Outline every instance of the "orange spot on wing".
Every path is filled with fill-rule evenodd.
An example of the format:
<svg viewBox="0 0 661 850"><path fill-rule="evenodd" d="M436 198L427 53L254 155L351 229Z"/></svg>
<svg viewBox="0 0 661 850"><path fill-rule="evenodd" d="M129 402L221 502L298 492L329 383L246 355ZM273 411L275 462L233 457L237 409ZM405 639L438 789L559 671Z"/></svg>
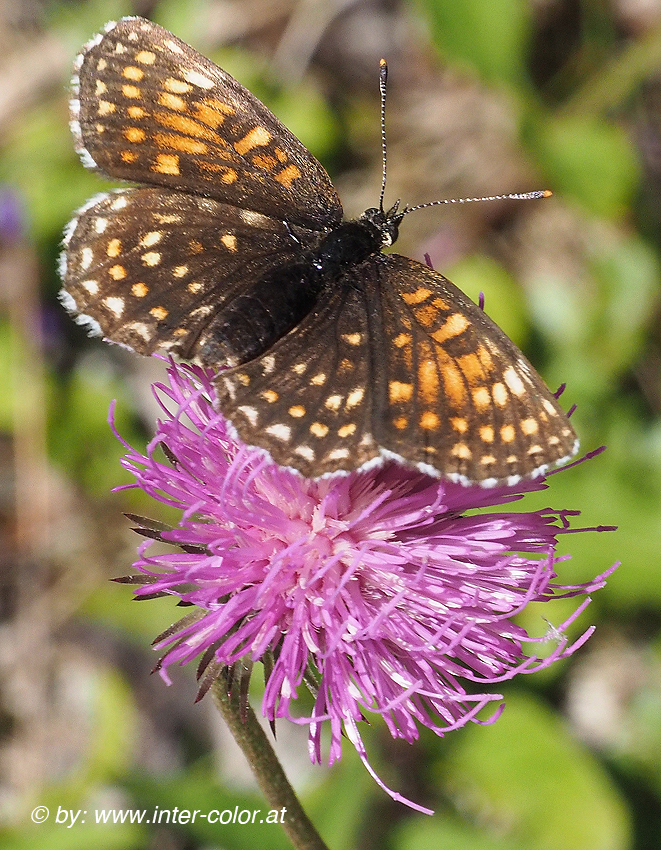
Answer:
<svg viewBox="0 0 661 850"><path fill-rule="evenodd" d="M155 112L154 117L157 122L163 126L174 131L179 134L209 141L214 141L216 137L210 129L200 122L187 116L172 112Z"/></svg>
<svg viewBox="0 0 661 850"><path fill-rule="evenodd" d="M480 411L484 410L491 406L492 399L488 389L484 386L474 389L472 393L473 402Z"/></svg>
<svg viewBox="0 0 661 850"><path fill-rule="evenodd" d="M449 339L453 338L462 334L470 325L469 321L462 313L454 313L449 316L439 328L431 334L432 338L438 343L442 343Z"/></svg>
<svg viewBox="0 0 661 850"><path fill-rule="evenodd" d="M167 92L163 92L159 97L159 104L164 107L178 111L182 111L186 110L186 102L180 96Z"/></svg>
<svg viewBox="0 0 661 850"><path fill-rule="evenodd" d="M407 304L411 306L421 303L431 296L432 294L431 290L420 286L415 292L409 293L402 293L402 298L405 302Z"/></svg>
<svg viewBox="0 0 661 850"><path fill-rule="evenodd" d="M439 383L438 366L435 360L423 360L418 367L418 378L421 398L426 402L431 403L438 403L440 386Z"/></svg>
<svg viewBox="0 0 661 850"><path fill-rule="evenodd" d="M141 143L145 140L146 136L145 131L140 128L134 127L129 127L124 130L123 136L131 143Z"/></svg>
<svg viewBox="0 0 661 850"><path fill-rule="evenodd" d="M226 116L234 114L234 109L227 104L214 99L209 99L195 103L195 114L198 119L209 127L215 129L224 123Z"/></svg>
<svg viewBox="0 0 661 850"><path fill-rule="evenodd" d="M416 319L425 327L430 327L435 324L438 319L438 311L431 305L426 305L415 310Z"/></svg>
<svg viewBox="0 0 661 850"><path fill-rule="evenodd" d="M492 370L494 366L492 357L490 352L483 345L479 345L476 353L486 373L488 373Z"/></svg>
<svg viewBox="0 0 661 850"><path fill-rule="evenodd" d="M442 378L444 391L455 409L460 410L466 405L466 386L463 374L453 361L448 358L444 358L440 364L440 373Z"/></svg>
<svg viewBox="0 0 661 850"><path fill-rule="evenodd" d="M286 188L290 188L292 182L301 176L301 173L297 166L290 164L279 172L274 175L274 179Z"/></svg>
<svg viewBox="0 0 661 850"><path fill-rule="evenodd" d="M156 172L165 174L169 174L177 176L180 172L179 167L179 157L174 155L164 154L158 154L152 168Z"/></svg>
<svg viewBox="0 0 661 850"><path fill-rule="evenodd" d="M391 403L409 402L412 397L413 393L413 385L410 383L405 383L393 380L389 382L389 398Z"/></svg>
<svg viewBox="0 0 661 850"><path fill-rule="evenodd" d="M199 155L207 153L208 149L208 145L201 141L189 137L176 134L169 134L159 133L154 136L154 140L158 147L181 151L188 154Z"/></svg>
<svg viewBox="0 0 661 850"><path fill-rule="evenodd" d="M149 313L155 318L159 321L163 320L167 317L168 313L167 309L161 306L157 306L150 309Z"/></svg>
<svg viewBox="0 0 661 850"><path fill-rule="evenodd" d="M487 376L480 360L475 352L459 357L457 361L459 366L465 375L470 385L474 385L485 381Z"/></svg>
<svg viewBox="0 0 661 850"><path fill-rule="evenodd" d="M504 443L508 443L513 442L515 438L516 434L515 428L511 425L508 424L501 427L500 432L501 437Z"/></svg>
<svg viewBox="0 0 661 850"><path fill-rule="evenodd" d="M431 411L425 411L421 416L419 422L421 428L425 430L435 431L439 429L440 423L438 415Z"/></svg>
<svg viewBox="0 0 661 850"><path fill-rule="evenodd" d="M255 126L241 139L234 143L234 148L240 155L244 155L256 147L267 146L271 140L271 135L266 128L259 126Z"/></svg>

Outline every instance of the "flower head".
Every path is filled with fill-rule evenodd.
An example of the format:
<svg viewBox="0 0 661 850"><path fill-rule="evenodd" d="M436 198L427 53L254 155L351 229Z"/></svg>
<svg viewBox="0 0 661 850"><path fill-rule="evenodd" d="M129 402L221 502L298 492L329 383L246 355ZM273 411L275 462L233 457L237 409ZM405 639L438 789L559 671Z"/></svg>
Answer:
<svg viewBox="0 0 661 850"><path fill-rule="evenodd" d="M421 724L441 735L474 719L486 705L503 699L488 689L520 673L531 672L570 654L590 636L590 628L571 646L561 632L590 602L585 598L568 621L559 626L557 645L546 659L526 655L525 646L534 640L513 619L529 602L583 594L603 586L608 572L583 586L556 585L556 538L570 527L571 512L550 510L513 513L504 507L527 492L547 486L542 478L508 488L468 487L435 479L394 463L313 481L273 464L261 450L244 447L234 439L227 421L213 408L214 390L211 371L169 363L168 382L154 389L165 415L144 455L129 447L122 463L146 493L182 511L178 527L151 535L179 547L166 554L150 554L151 539L142 543L135 565L142 575L137 597L168 593L195 607L195 613L177 623L155 643L164 654L158 668L168 682L168 667L202 657L203 673L248 657L252 662L271 658L262 711L269 720L281 717L309 725L309 748L312 761L321 761L321 730L324 720L331 724L329 763L340 757L343 730L371 773L358 723L372 713L381 715L393 736L415 741ZM308 717L295 716L293 705L301 686L313 676L316 681L314 706ZM473 683L469 692L460 681Z"/></svg>

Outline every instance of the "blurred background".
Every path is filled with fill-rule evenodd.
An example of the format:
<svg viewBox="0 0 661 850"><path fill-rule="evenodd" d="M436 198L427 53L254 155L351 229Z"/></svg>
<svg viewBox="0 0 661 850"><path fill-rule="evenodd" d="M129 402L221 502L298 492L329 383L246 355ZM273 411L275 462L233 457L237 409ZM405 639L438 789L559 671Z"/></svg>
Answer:
<svg viewBox="0 0 661 850"><path fill-rule="evenodd" d="M266 808L207 698L195 706L194 670L175 670L172 688L150 673L156 661L150 641L180 615L169 601L133 603L129 588L108 581L129 572L137 543L123 511L157 517L159 507L134 492L110 492L129 480L118 464L123 450L106 425L109 402L116 398L118 430L134 445L143 446L156 416L149 391L159 365L86 337L59 306L56 266L62 230L78 206L109 185L80 166L68 130L67 87L74 55L107 20L133 13L151 17L227 69L260 97L327 166L350 217L379 202L380 168L378 61L389 60L387 204L550 188L555 194L545 201L485 203L420 211L405 220L397 251L432 263L476 299L484 291L487 310L527 354L553 389L566 381L565 405L579 405L573 420L586 452L606 443L608 452L552 479L549 491L526 498L524 509L549 505L581 510L578 526L619 525L618 532L567 535L561 545L573 557L560 566L563 583L584 582L620 559L622 565L574 627L575 635L594 622L597 633L572 659L505 687L507 710L493 727L472 726L442 739L424 733L416 746L393 742L378 723L365 731L374 765L390 786L437 809L434 817L420 816L389 800L366 775L349 746L333 770L309 766L304 730L279 724L277 746L310 814L333 850L427 850L657 850L661 845L661 325L661 0L169 0L151 2L2 0L0 8L0 842L3 848L218 848L289 847L277 827L93 825L93 808ZM526 611L522 623L535 635L548 630L543 615L559 623L574 607L567 601ZM86 823L70 829L52 823L57 807L90 812ZM38 803L52 808L47 824L31 824L30 812Z"/></svg>

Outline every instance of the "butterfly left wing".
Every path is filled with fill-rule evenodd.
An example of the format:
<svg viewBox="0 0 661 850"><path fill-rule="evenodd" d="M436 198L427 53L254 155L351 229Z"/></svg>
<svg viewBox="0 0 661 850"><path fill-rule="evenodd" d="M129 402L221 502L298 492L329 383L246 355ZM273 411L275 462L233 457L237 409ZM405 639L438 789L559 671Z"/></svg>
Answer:
<svg viewBox="0 0 661 850"><path fill-rule="evenodd" d="M66 308L94 332L145 355L164 348L187 358L197 356L206 332L223 321L229 309L275 265L286 265L299 256L306 239L314 243L319 234L299 228L295 239L285 222L209 199L156 188L140 187L99 195L81 209L66 230L60 270L64 287L61 298ZM248 345L262 351L269 343L259 337L259 326L254 324L244 336L254 332L256 339L246 339Z"/></svg>
<svg viewBox="0 0 661 850"><path fill-rule="evenodd" d="M347 274L313 312L261 357L217 376L219 407L232 422L243 441L266 449L277 463L294 468L309 478L342 470L349 471L390 456L438 476L486 486L511 483L540 473L572 456L578 448L574 431L557 401L515 345L471 300L441 275L416 262L397 255L376 256Z"/></svg>
<svg viewBox="0 0 661 850"><path fill-rule="evenodd" d="M306 228L323 230L342 220L342 206L325 169L302 144L252 93L219 67L156 23L133 16L107 25L105 31L90 41L76 60L71 108L71 127L82 162L113 178L184 191L283 219Z"/></svg>

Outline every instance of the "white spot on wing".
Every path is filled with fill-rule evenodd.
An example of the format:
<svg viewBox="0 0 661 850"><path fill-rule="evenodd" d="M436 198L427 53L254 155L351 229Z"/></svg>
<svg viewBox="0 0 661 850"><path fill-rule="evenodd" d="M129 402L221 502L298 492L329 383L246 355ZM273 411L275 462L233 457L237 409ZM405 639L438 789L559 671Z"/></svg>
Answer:
<svg viewBox="0 0 661 850"><path fill-rule="evenodd" d="M346 402L346 406L348 410L358 405L362 402L364 395L364 388L359 387L351 391L348 396Z"/></svg>
<svg viewBox="0 0 661 850"><path fill-rule="evenodd" d="M239 214L240 218L247 224L257 227L261 227L264 229L268 229L269 224L272 224L272 220L262 214L246 209L240 209Z"/></svg>
<svg viewBox="0 0 661 850"><path fill-rule="evenodd" d="M291 428L283 424L279 423L270 426L266 428L266 432L277 439L287 443L291 438Z"/></svg>
<svg viewBox="0 0 661 850"><path fill-rule="evenodd" d="M124 298L117 296L109 296L104 298L102 302L106 308L118 318L120 318L124 311L125 303Z"/></svg>
<svg viewBox="0 0 661 850"><path fill-rule="evenodd" d="M145 341L149 342L152 338L152 332L148 325L142 322L135 321L129 323L125 326L127 330L129 330L142 337Z"/></svg>
<svg viewBox="0 0 661 850"><path fill-rule="evenodd" d="M101 327L96 319L86 314L78 314L74 319L76 323L87 329L89 336L102 336L103 334Z"/></svg>
<svg viewBox="0 0 661 850"><path fill-rule="evenodd" d="M65 289L61 289L58 295L58 299L68 313L77 313L78 311L77 306L75 301L69 292Z"/></svg>
<svg viewBox="0 0 661 850"><path fill-rule="evenodd" d="M183 79L195 86L208 90L212 89L215 85L214 81L207 76L197 71L191 70L182 66L180 68Z"/></svg>
<svg viewBox="0 0 661 850"><path fill-rule="evenodd" d="M85 271L89 268L92 263L94 257L94 253L92 249L88 246L84 246L81 252L81 260L80 264L81 270Z"/></svg>
<svg viewBox="0 0 661 850"><path fill-rule="evenodd" d="M238 410L243 413L253 427L255 427L257 423L258 419L258 414L257 409L251 406L243 405L238 407Z"/></svg>
<svg viewBox="0 0 661 850"><path fill-rule="evenodd" d="M159 242L162 238L162 233L159 231L150 231L142 237L140 241L140 245L144 247L151 247Z"/></svg>
<svg viewBox="0 0 661 850"><path fill-rule="evenodd" d="M275 367L275 357L272 355L266 355L261 358L261 363L263 370L263 374L266 375L270 374L274 371Z"/></svg>
<svg viewBox="0 0 661 850"><path fill-rule="evenodd" d="M314 461L315 457L315 453L311 447L306 445L300 445L295 448L294 453L300 456L309 462Z"/></svg>
<svg viewBox="0 0 661 850"><path fill-rule="evenodd" d="M96 161L93 158L86 148L82 147L78 147L77 150L82 163L86 168L94 170L98 168Z"/></svg>
<svg viewBox="0 0 661 850"><path fill-rule="evenodd" d="M114 211L120 211L126 208L128 202L126 196L123 194L119 194L115 197L114 197L109 207Z"/></svg>
<svg viewBox="0 0 661 850"><path fill-rule="evenodd" d="M331 460L345 460L349 457L349 453L348 449L344 448L337 448L332 451L328 453L327 457Z"/></svg>
<svg viewBox="0 0 661 850"><path fill-rule="evenodd" d="M510 366L504 373L503 377L508 387L518 398L525 394L525 387L521 379L513 367Z"/></svg>

